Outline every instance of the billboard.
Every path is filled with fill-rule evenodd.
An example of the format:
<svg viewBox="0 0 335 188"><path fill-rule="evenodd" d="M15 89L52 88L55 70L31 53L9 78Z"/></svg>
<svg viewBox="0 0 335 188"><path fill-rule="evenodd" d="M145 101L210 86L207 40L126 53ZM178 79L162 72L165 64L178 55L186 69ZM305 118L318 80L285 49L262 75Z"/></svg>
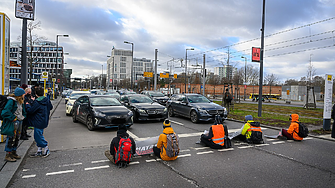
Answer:
<svg viewBox="0 0 335 188"><path fill-rule="evenodd" d="M252 47L252 62L260 62L260 48L254 47Z"/></svg>
<svg viewBox="0 0 335 188"><path fill-rule="evenodd" d="M10 66L9 52L10 48L10 20L6 14L0 12L0 52L1 72L1 79L0 86L1 94L4 95L8 95L9 93L9 82L10 74L9 76Z"/></svg>
<svg viewBox="0 0 335 188"><path fill-rule="evenodd" d="M35 12L35 0L16 0L15 9L15 17L17 18L21 18L25 19L34 20Z"/></svg>

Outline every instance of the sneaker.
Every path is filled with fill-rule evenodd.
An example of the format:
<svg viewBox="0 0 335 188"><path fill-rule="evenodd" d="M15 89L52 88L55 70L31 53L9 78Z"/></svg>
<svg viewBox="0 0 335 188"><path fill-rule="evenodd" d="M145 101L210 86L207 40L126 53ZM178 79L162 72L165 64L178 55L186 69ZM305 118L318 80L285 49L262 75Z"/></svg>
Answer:
<svg viewBox="0 0 335 188"><path fill-rule="evenodd" d="M30 155L30 157L34 158L37 157L42 157L42 151L38 152L35 153Z"/></svg>
<svg viewBox="0 0 335 188"><path fill-rule="evenodd" d="M287 140L287 137L281 135L277 137L279 140Z"/></svg>
<svg viewBox="0 0 335 188"><path fill-rule="evenodd" d="M42 157L45 158L49 156L50 154L50 150L48 149L43 155Z"/></svg>

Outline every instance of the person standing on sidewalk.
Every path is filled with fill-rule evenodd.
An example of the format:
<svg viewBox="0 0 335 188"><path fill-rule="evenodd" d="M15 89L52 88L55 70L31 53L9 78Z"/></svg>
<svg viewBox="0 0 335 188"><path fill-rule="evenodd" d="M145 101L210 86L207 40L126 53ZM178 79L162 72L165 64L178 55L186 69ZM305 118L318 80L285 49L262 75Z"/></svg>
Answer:
<svg viewBox="0 0 335 188"><path fill-rule="evenodd" d="M53 108L52 104L51 103L47 98L43 96L44 94L44 89L41 87L39 87L35 89L37 99L33 98L32 96L32 100L34 100L32 104L26 103L28 115L30 116L30 122L34 127L34 139L36 143L38 148L37 152L31 155L31 157L47 157L51 154L48 147L48 143L45 139L43 135L44 130L48 125L50 112ZM43 147L44 148L44 152L42 154L42 152Z"/></svg>
<svg viewBox="0 0 335 188"><path fill-rule="evenodd" d="M10 162L16 162L16 159L21 159L21 158L16 152L21 133L22 125L22 121L25 119L26 113L23 103L24 103L24 99L25 91L21 88L16 88L14 92L14 94L10 94L6 105L4 109L2 110L1 115L3 118L2 128L7 128L6 135L7 135L5 148L6 154L5 161ZM4 129L2 129L3 133Z"/></svg>
<svg viewBox="0 0 335 188"><path fill-rule="evenodd" d="M28 140L29 136L30 138L31 136L27 134L27 130L30 125L29 122L30 122L29 120L29 116L27 116L24 120L22 126L21 138L19 139L24 140ZM25 91L24 102L24 106L26 110L26 103L28 102L30 104L34 101L31 98L31 90L30 88L26 88Z"/></svg>

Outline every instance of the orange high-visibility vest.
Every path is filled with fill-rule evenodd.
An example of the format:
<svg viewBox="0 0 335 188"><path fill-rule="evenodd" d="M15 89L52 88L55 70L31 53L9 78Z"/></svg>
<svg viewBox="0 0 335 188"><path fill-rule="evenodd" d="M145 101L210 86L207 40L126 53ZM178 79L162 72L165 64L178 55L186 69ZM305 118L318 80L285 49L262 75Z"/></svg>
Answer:
<svg viewBox="0 0 335 188"><path fill-rule="evenodd" d="M250 128L246 131L257 131L262 132L261 129L261 127L256 127L249 124L250 126Z"/></svg>
<svg viewBox="0 0 335 188"><path fill-rule="evenodd" d="M219 125L213 125L211 126L212 128L213 135L212 140L214 143L219 145L224 146L224 141L225 133L224 128L222 124L217 124Z"/></svg>

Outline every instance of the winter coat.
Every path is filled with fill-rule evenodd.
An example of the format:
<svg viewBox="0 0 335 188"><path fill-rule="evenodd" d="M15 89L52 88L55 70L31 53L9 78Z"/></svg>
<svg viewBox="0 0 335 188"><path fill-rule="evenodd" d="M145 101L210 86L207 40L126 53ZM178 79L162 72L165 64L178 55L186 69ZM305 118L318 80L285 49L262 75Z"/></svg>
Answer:
<svg viewBox="0 0 335 188"><path fill-rule="evenodd" d="M167 135L165 134L170 134L174 133L174 131L171 127L167 127L163 130L163 134L160 134L157 145L157 148L160 148L161 151L160 154L161 159L165 161L175 160L177 157L178 156L172 157L171 158L167 156L166 151L167 150L163 149L167 147Z"/></svg>
<svg viewBox="0 0 335 188"><path fill-rule="evenodd" d="M250 126L256 127L260 127L260 126L259 122L255 122L251 120L249 120L244 126L242 131L241 134L246 136L246 139L250 139L251 137L252 131L248 130L252 127Z"/></svg>
<svg viewBox="0 0 335 188"><path fill-rule="evenodd" d="M335 120L335 103L332 108L331 118ZM335 121L334 120L334 122L335 122Z"/></svg>
<svg viewBox="0 0 335 188"><path fill-rule="evenodd" d="M14 127L14 122L13 122L16 117L14 114L18 107L17 104L18 106L16 99L12 97L8 97L9 100L7 102L4 108L1 113L2 118L3 116L3 121L2 125L3 127L7 126L11 126ZM27 116L26 111L23 105L22 108L22 114L25 118ZM7 136L14 136L14 132L12 133L8 133ZM11 129L13 130L15 129L13 128Z"/></svg>
<svg viewBox="0 0 335 188"><path fill-rule="evenodd" d="M132 153L135 154L136 152L136 144L132 137L129 137L129 135L126 131L127 130L118 130L117 132L117 136L113 138L113 139L110 145L110 154L114 156L115 156L115 150L117 151L119 147L119 144L121 137L128 137L130 138L132 145Z"/></svg>
<svg viewBox="0 0 335 188"><path fill-rule="evenodd" d="M42 129L46 128L48 125L50 112L53 108L52 104L51 104L50 100L43 96L38 98L30 105L31 104L26 104L28 116L30 116L29 120L29 124L35 127L35 128Z"/></svg>
<svg viewBox="0 0 335 188"><path fill-rule="evenodd" d="M296 122L299 122L299 115L297 114L291 114L291 123L289 129L286 131L293 136L294 140L303 140L303 138L298 135L299 129L299 124Z"/></svg>

